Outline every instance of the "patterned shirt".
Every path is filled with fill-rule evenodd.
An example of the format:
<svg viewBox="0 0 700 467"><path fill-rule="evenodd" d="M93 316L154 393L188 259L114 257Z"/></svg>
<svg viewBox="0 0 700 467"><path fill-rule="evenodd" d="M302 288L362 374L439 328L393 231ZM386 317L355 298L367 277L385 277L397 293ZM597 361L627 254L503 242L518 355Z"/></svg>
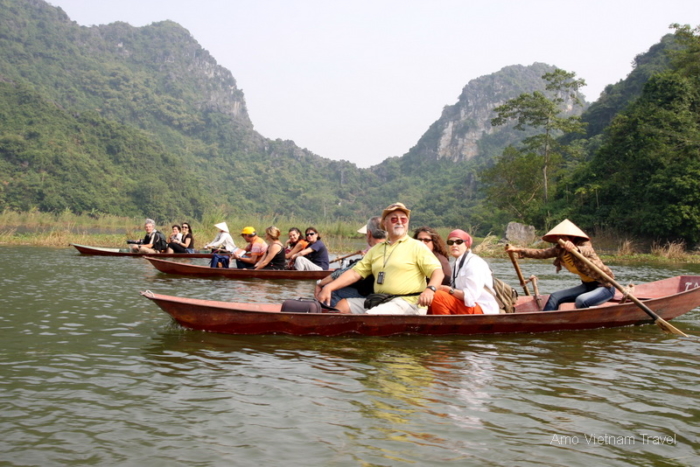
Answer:
<svg viewBox="0 0 700 467"><path fill-rule="evenodd" d="M565 250L564 248L557 244L550 248L546 249L524 249L518 253L520 257L538 259L555 258L553 263L558 273L567 262L577 271L583 282L591 282L596 281L605 287L609 287L613 284L607 282L591 267ZM576 246L579 253L600 269L612 279L614 279L614 274L600 259L595 252L590 241L585 241ZM571 256L570 262L566 260L565 256Z"/></svg>

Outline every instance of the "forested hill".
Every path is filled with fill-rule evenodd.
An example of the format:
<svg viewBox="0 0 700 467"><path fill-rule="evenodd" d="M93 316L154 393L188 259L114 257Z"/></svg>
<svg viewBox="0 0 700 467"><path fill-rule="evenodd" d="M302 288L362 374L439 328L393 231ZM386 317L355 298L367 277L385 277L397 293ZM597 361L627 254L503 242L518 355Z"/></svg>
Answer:
<svg viewBox="0 0 700 467"><path fill-rule="evenodd" d="M414 222L440 226L459 226L480 234L501 230L514 216L489 204L480 187L480 171L492 165L505 147L532 133L514 131L511 126L492 127L493 109L521 93L543 89L542 74L555 68L549 64L514 65L468 82L455 104L446 106L443 112L403 157L388 159L367 170L345 161L331 161L295 145L293 141L271 140L257 133L248 115L245 99L230 71L222 67L183 27L168 20L137 28L124 23L87 27L76 24L60 9L39 0L0 0L0 209L29 210L146 216L159 219L200 218L207 212L269 214L313 221L336 219L361 221L397 199L415 209ZM623 97L603 106L603 117L592 116L593 120L609 119L609 108L624 108L633 93L625 91Z"/></svg>
<svg viewBox="0 0 700 467"><path fill-rule="evenodd" d="M363 208L357 203L346 209L347 193L363 193L363 186L375 183L372 174L346 162L329 161L286 141L265 139L253 129L243 96L230 72L222 67L178 24L167 21L139 28L122 23L89 27L78 26L61 10L39 0L0 0L0 113L0 180L0 207L24 210L36 207L43 210L148 215L162 219L183 215L199 217L208 209L219 205L227 212L276 213L313 219L323 215L353 214Z"/></svg>

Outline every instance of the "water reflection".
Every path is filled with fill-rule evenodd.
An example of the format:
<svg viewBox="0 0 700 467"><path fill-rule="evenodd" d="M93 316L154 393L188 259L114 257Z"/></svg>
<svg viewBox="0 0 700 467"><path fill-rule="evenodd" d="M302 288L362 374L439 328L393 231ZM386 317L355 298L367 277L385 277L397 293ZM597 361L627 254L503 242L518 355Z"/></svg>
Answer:
<svg viewBox="0 0 700 467"><path fill-rule="evenodd" d="M678 465L697 457L700 348L697 339L681 339L662 334L655 326L517 336L354 338L267 336L227 336L181 329L154 305L138 296L139 289L197 298L269 302L309 295L313 284L288 281L235 281L172 277L160 274L142 259L81 257L68 250L9 248L0 250L9 267L0 270L0 338L4 344L0 354L0 450L3 462L13 465L99 464L226 465L278 464L281 459L290 464L353 465L441 464L520 465L525 458L538 465L651 465L661 459L676 459ZM675 435L676 445L587 445L584 434L635 435L645 434ZM543 293L568 285L568 277L554 275L550 263L523 264L524 274L538 273ZM690 334L700 335L700 311L685 316L678 326ZM517 284L509 263L493 261L491 266L499 277ZM648 267L638 281L678 274L675 270ZM553 445L553 436L579 437L579 444ZM636 278L637 268L618 268L622 276Z"/></svg>

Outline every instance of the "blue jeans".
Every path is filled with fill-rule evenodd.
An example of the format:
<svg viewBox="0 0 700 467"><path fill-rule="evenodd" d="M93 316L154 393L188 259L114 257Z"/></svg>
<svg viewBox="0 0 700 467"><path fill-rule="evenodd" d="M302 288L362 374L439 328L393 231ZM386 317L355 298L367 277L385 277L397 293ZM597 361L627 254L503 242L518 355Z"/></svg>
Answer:
<svg viewBox="0 0 700 467"><path fill-rule="evenodd" d="M587 283L583 282L575 287L558 291L551 294L545 306L543 311L548 311L557 310L561 303L568 303L575 302L576 309L586 308L604 303L608 301L614 297L615 291L614 287L604 287L595 282Z"/></svg>

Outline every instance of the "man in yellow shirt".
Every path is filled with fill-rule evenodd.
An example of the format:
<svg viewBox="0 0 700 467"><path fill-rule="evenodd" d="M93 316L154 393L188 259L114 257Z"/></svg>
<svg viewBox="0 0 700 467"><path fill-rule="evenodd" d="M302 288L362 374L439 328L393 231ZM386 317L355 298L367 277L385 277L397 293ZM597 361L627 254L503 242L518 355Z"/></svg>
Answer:
<svg viewBox="0 0 700 467"><path fill-rule="evenodd" d="M318 301L329 304L332 292L373 274L375 278L374 292L395 295L391 300L369 309L364 308L364 298L354 298L339 302L337 308L348 310L354 314L426 314L427 308L431 303L436 289L441 283L444 276L440 262L430 250L422 243L408 236L410 212L402 203L393 203L382 212L382 223L388 235L388 240L372 247L358 263L335 280L324 286L317 294ZM426 278L430 279L426 288Z"/></svg>

